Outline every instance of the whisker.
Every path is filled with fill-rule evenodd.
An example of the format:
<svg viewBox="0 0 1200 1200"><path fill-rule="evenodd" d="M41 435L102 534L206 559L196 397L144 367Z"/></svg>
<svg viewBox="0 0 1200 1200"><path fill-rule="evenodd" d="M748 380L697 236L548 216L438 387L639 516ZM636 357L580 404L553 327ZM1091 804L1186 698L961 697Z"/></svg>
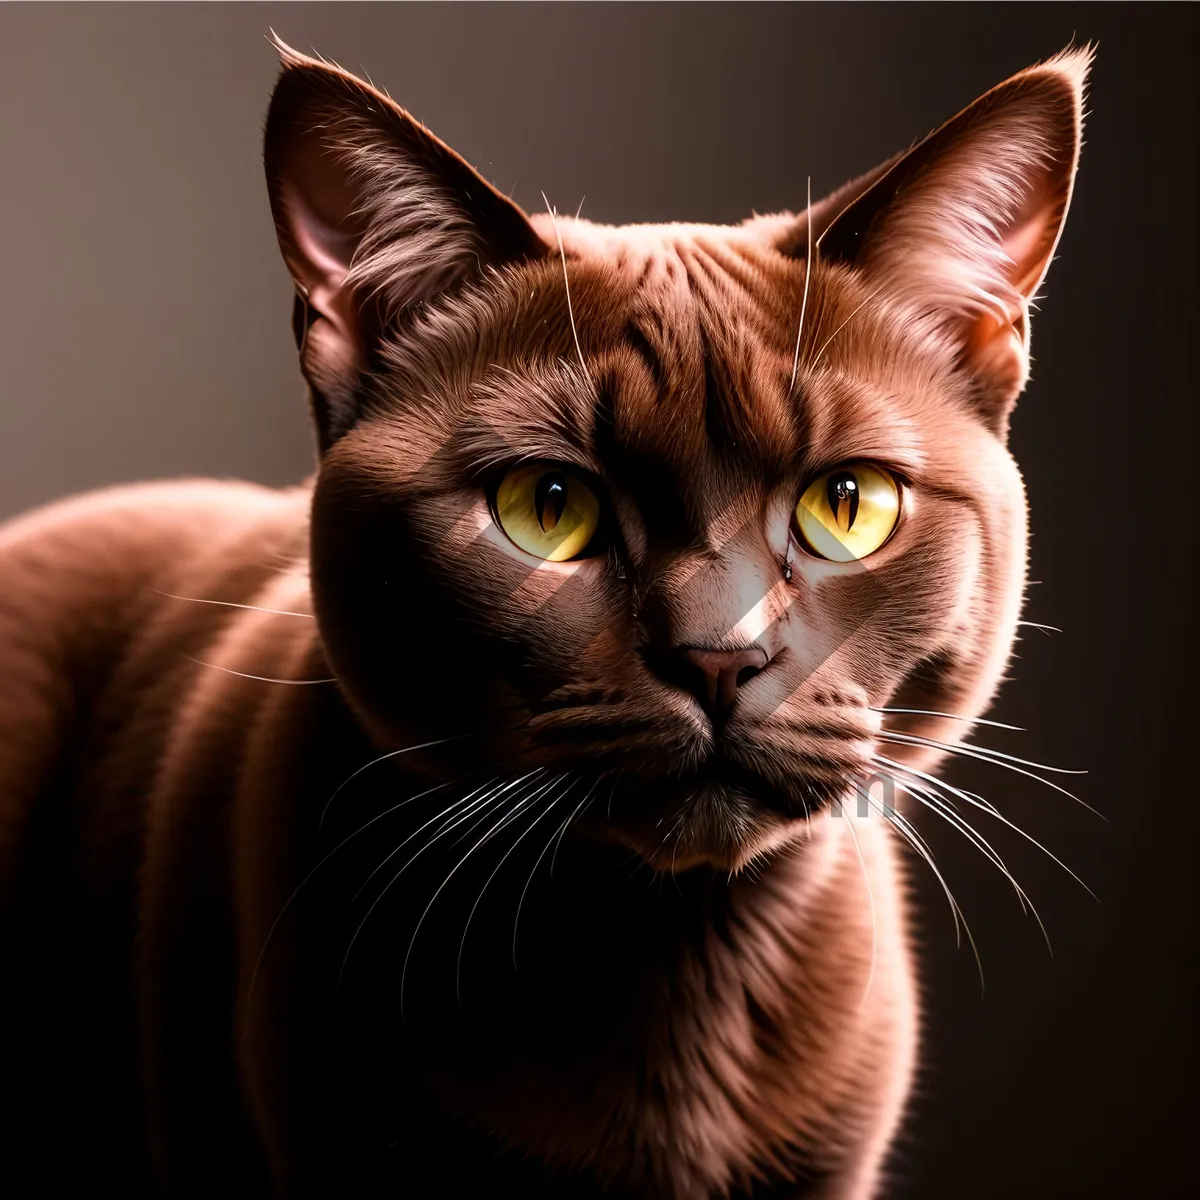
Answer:
<svg viewBox="0 0 1200 1200"><path fill-rule="evenodd" d="M956 946L961 948L962 936L965 932L979 974L982 998L985 992L985 978L980 953L972 932L962 910L934 859L933 852L918 831L899 812L889 812L868 796L868 804L874 806L897 830L914 851L925 861L934 875L947 898L955 925Z"/></svg>
<svg viewBox="0 0 1200 1200"><path fill-rule="evenodd" d="M281 610L248 604L201 598L189 597L165 592L158 589L150 589L158 594L167 598L194 603L220 606L279 615L293 616L310 619L315 619L315 614L295 611Z"/></svg>
<svg viewBox="0 0 1200 1200"><path fill-rule="evenodd" d="M519 898L514 921L514 927L512 943L512 959L514 972L518 970L517 956L516 952L519 922L524 900L538 868L545 855L550 849L559 830L554 828L534 863L528 878Z"/></svg>
<svg viewBox="0 0 1200 1200"><path fill-rule="evenodd" d="M290 685L310 685L334 683L338 681L334 677L313 679L287 679L261 676L240 671L200 660L186 654L182 656L195 664L238 677L256 681Z"/></svg>
<svg viewBox="0 0 1200 1200"><path fill-rule="evenodd" d="M593 784L580 803L567 819L558 834L558 840L551 858L549 874L553 878L554 869L557 855L560 848L567 829L577 815L588 802L594 793L597 784Z"/></svg>
<svg viewBox="0 0 1200 1200"><path fill-rule="evenodd" d="M957 820L971 835L976 842L988 850L1014 889L1023 912L1031 914L1038 926L1050 956L1054 957L1053 946L1047 930L1039 911L1026 891L1019 885L999 855L975 827L956 811ZM939 798L928 792L914 790L902 783L902 788L911 795L915 795L919 799L924 796L931 800ZM980 800L981 807L991 815L1003 820L1000 813L992 805ZM936 810L947 820L944 811ZM973 796L972 792L963 795Z"/></svg>
<svg viewBox="0 0 1200 1200"><path fill-rule="evenodd" d="M352 898L351 903L355 901L369 883L398 852L416 836L431 824L445 817L456 807L459 811L401 866L375 898L358 925L347 946L338 975L339 988L353 948L374 911L411 865L451 830L482 810L482 814L472 829L476 827L491 814L487 804L503 792L504 788L488 790L493 780L452 805L426 823L391 851L387 856L370 874ZM485 792L484 796L474 799L481 791Z"/></svg>
<svg viewBox="0 0 1200 1200"><path fill-rule="evenodd" d="M914 768L904 766L883 756L876 756L877 761L890 768L916 777L930 784L935 788L943 788L953 795L964 800L973 806L985 810L1039 849L1056 863L1074 879L1098 902L1098 897L1086 883L1060 859L1034 838L994 808L986 809L973 796L929 775Z"/></svg>
<svg viewBox="0 0 1200 1200"><path fill-rule="evenodd" d="M990 801L976 793L962 789L965 795L970 796L985 811L994 816L999 816L999 810ZM957 812L958 811L952 800L947 800Z"/></svg>
<svg viewBox="0 0 1200 1200"><path fill-rule="evenodd" d="M1052 950L1041 918L1027 893L1019 884L1003 859L987 839L959 813L952 803L935 791L929 791L909 781L897 780L898 786L904 791L944 820L965 837L973 845L1001 872L1013 888L1023 912L1032 912L1042 930L1048 946ZM995 816L1000 814L988 804L985 809Z"/></svg>
<svg viewBox="0 0 1200 1200"><path fill-rule="evenodd" d="M807 181L806 218L807 249L805 264L805 277L800 317L795 346L792 370L788 391L789 396L793 392L798 371L799 356L810 284L813 271L813 242L811 216L811 175Z"/></svg>
<svg viewBox="0 0 1200 1200"><path fill-rule="evenodd" d="M357 777L371 767L388 759L419 750L429 748L473 736L472 734L463 734L422 743L391 751L379 756L355 770L334 792L324 806L318 824L318 829L322 828L330 807L339 794Z"/></svg>
<svg viewBox="0 0 1200 1200"><path fill-rule="evenodd" d="M1027 909L1029 902L1024 889L1018 884L1004 860L987 839L967 821L947 799L938 793L923 789L913 781L897 780L897 786L944 820L954 829L960 833L973 845L1003 874L1013 888L1023 911Z"/></svg>
<svg viewBox="0 0 1200 1200"><path fill-rule="evenodd" d="M886 820L890 821L913 849L923 856L926 856L932 868L933 852L919 831L899 812L882 804L871 796L869 792L855 785L859 795ZM961 946L962 935L961 909L938 871L938 876L949 901L956 934L956 945Z"/></svg>
<svg viewBox="0 0 1200 1200"><path fill-rule="evenodd" d="M1108 818L1093 807L1063 787L1024 768L1035 767L1061 774L1083 775L1086 771L1051 767L982 747L959 745L955 746L935 740L883 729L878 736L883 740L902 745L916 745L941 750L948 753L993 764L1035 780L1069 798L1109 824Z"/></svg>
<svg viewBox="0 0 1200 1200"><path fill-rule="evenodd" d="M1028 760L986 747L961 744L950 744L919 735L906 734L900 731L882 730L883 734L955 753L966 753L976 756L985 756L1002 760L1059 774L1080 775L1088 774L1087 770L1061 768Z"/></svg>
<svg viewBox="0 0 1200 1200"><path fill-rule="evenodd" d="M403 873L411 864L442 837L466 821L499 792L498 777L493 778L449 805L408 835L386 855L366 877L351 898L350 903L354 904L369 884L401 850L430 826L440 820L448 818L445 823L435 834L401 869L398 875Z"/></svg>
<svg viewBox="0 0 1200 1200"><path fill-rule="evenodd" d="M247 989L246 1010L243 1031L243 1039L248 1032L250 1004L256 981L268 948L278 926L302 890L321 869L342 849L352 840L384 818L405 806L461 780L449 780L411 796L371 818L340 841L309 871L291 893L270 927L257 957Z"/></svg>
<svg viewBox="0 0 1200 1200"><path fill-rule="evenodd" d="M505 824L512 818L512 812L502 817L477 841L470 848L448 873L436 890L420 916L411 938L402 969L400 989L400 1012L402 1022L404 1018L404 997L407 974L412 952L424 922L437 899L463 864Z"/></svg>
<svg viewBox="0 0 1200 1200"><path fill-rule="evenodd" d="M486 820L488 813L487 802L497 794L496 790L486 791L491 785L494 778L445 808L407 836L366 878L350 900L350 904L357 900L371 880L410 842L436 821L444 821L443 825L390 879L383 890L374 899L351 937L337 974L337 984L339 989L356 941L379 903L410 866L444 836L482 809L482 815L472 828L478 830L480 822ZM481 792L486 792L485 796L475 799Z"/></svg>
<svg viewBox="0 0 1200 1200"><path fill-rule="evenodd" d="M1019 732L1025 732L1024 728L988 719L957 714L951 714L933 710L887 707L869 707L868 711L884 714L906 714L931 716Z"/></svg>
<svg viewBox="0 0 1200 1200"><path fill-rule="evenodd" d="M595 386L583 355L578 335L571 296L565 251L558 224L556 211L551 205L543 190L542 195L555 232L562 265L569 318L575 346L579 360L585 376Z"/></svg>
<svg viewBox="0 0 1200 1200"><path fill-rule="evenodd" d="M523 804L531 793L522 790L528 781L533 780L535 789L537 777L545 773L546 768L536 768L536 769L501 787L488 799L498 801L507 793L514 792L512 799L514 804ZM451 843L455 847L461 844L482 822L486 816L486 812Z"/></svg>
<svg viewBox="0 0 1200 1200"><path fill-rule="evenodd" d="M514 971L518 970L517 955L517 945L519 921L524 901L537 870L546 853L554 843L556 835L560 840L569 824L593 795L599 783L597 779L576 808L564 821L558 830L553 831L550 837L535 861L519 899L514 920L514 927L512 943L512 958Z"/></svg>
<svg viewBox="0 0 1200 1200"><path fill-rule="evenodd" d="M1062 633L1063 629L1050 625L1037 622L1021 620L1016 623L1020 627L1030 627L1035 628L1047 633Z"/></svg>
<svg viewBox="0 0 1200 1200"><path fill-rule="evenodd" d="M465 923L459 949L456 970L456 1001L461 1010L461 971L464 949L471 922L487 889L507 860L522 842L543 819L552 812L565 797L579 777L568 784L566 789L554 798L517 838L501 858L483 885ZM543 794L568 776L562 774L553 779L531 797L530 804L534 803Z"/></svg>
<svg viewBox="0 0 1200 1200"><path fill-rule="evenodd" d="M981 833L973 826L940 794L923 789L910 782L898 781L901 789L938 815L966 838L973 845L1002 873L1014 890L1023 913L1031 913L1038 925L1050 956L1054 956L1053 947L1046 927L1036 906L1026 892L1018 883L1002 858ZM985 810L1004 820L992 806L984 804Z"/></svg>

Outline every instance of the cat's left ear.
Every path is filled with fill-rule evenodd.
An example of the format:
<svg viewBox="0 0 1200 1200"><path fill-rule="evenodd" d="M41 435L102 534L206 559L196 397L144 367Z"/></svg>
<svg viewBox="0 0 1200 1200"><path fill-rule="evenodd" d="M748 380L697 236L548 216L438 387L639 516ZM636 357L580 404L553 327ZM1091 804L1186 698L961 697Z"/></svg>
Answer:
<svg viewBox="0 0 1200 1200"><path fill-rule="evenodd" d="M1060 236L1071 197L1081 142L1084 87L1093 52L1085 48L1068 50L999 84L901 157L834 219L817 240L819 260L844 262L862 270L880 291L909 310L913 321L930 336L948 342L975 382L980 410L993 428L1004 430L1011 407L1027 381L1029 366L1029 307L1045 275Z"/></svg>
<svg viewBox="0 0 1200 1200"><path fill-rule="evenodd" d="M272 97L266 124L264 156L269 194L281 250L297 289L294 326L303 372L310 385L322 452L355 423L362 381L382 333L399 325L415 306L467 284L488 268L549 252L523 212L437 137L380 91L338 67L298 53L275 38L283 70Z"/></svg>

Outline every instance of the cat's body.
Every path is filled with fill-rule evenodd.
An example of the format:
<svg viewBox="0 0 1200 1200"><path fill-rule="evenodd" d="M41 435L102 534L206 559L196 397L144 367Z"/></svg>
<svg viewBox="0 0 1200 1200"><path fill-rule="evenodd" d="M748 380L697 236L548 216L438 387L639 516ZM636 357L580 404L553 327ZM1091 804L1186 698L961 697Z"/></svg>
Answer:
<svg viewBox="0 0 1200 1200"><path fill-rule="evenodd" d="M1074 171L1085 55L1065 56L1005 84L911 153L810 210L738 226L613 229L550 217L529 221L409 118L350 76L286 51L266 146L280 240L300 294L296 329L324 453L315 484L285 492L206 482L121 489L58 505L0 530L0 939L16 966L4 1026L24 1033L2 1086L21 1101L4 1170L50 1183L98 1177L168 1194L358 1194L385 1185L418 1194L692 1197L874 1196L914 1069L917 1015L903 889L888 811L855 800L883 763L913 789L941 751L920 736L957 740L990 699L1008 655L1024 582L1025 499L1002 435L1026 370L1027 304L1056 242ZM829 501L854 554L815 550L795 487L815 478ZM590 520L573 553L555 560L551 533ZM516 512L529 462L537 528ZM891 524L866 546L869 519L892 503Z"/></svg>
<svg viewBox="0 0 1200 1200"><path fill-rule="evenodd" d="M325 1162L330 1126L346 1096L326 1077L316 1099L279 1063L297 1055L302 1075L327 1070L319 1024L291 1023L306 1007L279 994L296 983L286 924L256 981L245 1043L237 1019L266 934L317 848L316 826L334 788L373 755L330 685L279 686L265 680L326 677L314 621L285 614L312 611L304 557L310 493L198 482L119 489L59 505L10 526L0 544L1 639L7 670L0 685L5 821L0 873L33 957L21 1027L51 1011L59 1016L20 1057L39 1087L23 1106L24 1136L9 1145L9 1167L34 1144L43 1186L86 1176L137 1181L145 1168L142 1120L148 1122L155 1161L175 1194L214 1195L222 1186L266 1178L256 1134L278 1140L279 1168L294 1185L346 1181L345 1164ZM434 1036L417 1024L419 1051L439 1077L426 1099L443 1107L420 1136L370 1169L462 1188L483 1162L489 1188L535 1195L527 1166L495 1159L495 1139L452 1120L458 1107L577 1178L564 1194L595 1195L609 1181L620 1195L742 1194L766 1162L820 1180L850 1172L832 1195L864 1193L899 1116L913 1056L915 1010L892 849L880 822L862 822L859 840L877 901L875 933L858 852L832 821L818 824L819 845L769 861L752 875L651 885L626 860L577 847L559 855L557 891L544 879L543 905L524 911L523 971L507 961L518 894L532 860L511 871L466 950L496 973L486 992L465 990L463 1015L454 1008L451 975L431 981L443 1011ZM516 1041L463 1048L500 994L503 1006L537 1010ZM398 783L385 766L346 798L359 814L381 812ZM457 935L481 880L447 897L443 933ZM464 848L417 873L413 896L429 895ZM543 1025L548 977L567 1027ZM274 613L177 600L181 595L282 610ZM71 1127L71 1155L42 1156ZM405 1004L419 1011L423 979L415 978ZM597 917L610 928L607 948L594 941ZM592 1011L601 988L612 1023ZM346 891L334 888L325 902L345 906ZM575 882L560 886L568 862Z"/></svg>

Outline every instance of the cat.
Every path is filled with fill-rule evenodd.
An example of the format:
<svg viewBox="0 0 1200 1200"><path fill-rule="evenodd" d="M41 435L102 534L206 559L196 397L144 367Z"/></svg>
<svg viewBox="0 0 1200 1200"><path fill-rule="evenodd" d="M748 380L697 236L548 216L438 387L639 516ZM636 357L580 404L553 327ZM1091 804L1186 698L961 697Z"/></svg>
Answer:
<svg viewBox="0 0 1200 1200"><path fill-rule="evenodd" d="M609 227L547 211L529 216L375 86L278 42L282 68L267 117L264 165L279 243L296 288L293 324L320 454L313 479L286 490L200 480L121 487L51 504L0 529L0 933L3 940L7 1195L104 1182L129 1195L513 1195L864 1199L881 1194L917 1062L918 1000L898 836L921 846L904 808L992 699L1010 654L1024 589L1027 514L1021 477L1005 445L1009 416L1029 373L1029 308L1057 245L1076 176L1089 49L1069 49L1002 82L912 148L818 202L730 227L690 224Z"/></svg>

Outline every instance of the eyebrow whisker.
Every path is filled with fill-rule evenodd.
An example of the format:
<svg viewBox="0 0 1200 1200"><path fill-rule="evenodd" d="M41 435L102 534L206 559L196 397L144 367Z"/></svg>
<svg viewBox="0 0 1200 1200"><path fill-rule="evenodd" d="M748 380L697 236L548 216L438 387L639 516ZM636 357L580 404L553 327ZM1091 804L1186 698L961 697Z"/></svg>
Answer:
<svg viewBox="0 0 1200 1200"><path fill-rule="evenodd" d="M798 371L800 349L813 266L813 244L811 214L811 175L807 182L806 214L807 252L805 263L805 277L801 311L795 346L792 370L788 390L789 397L793 391Z"/></svg>
<svg viewBox="0 0 1200 1200"><path fill-rule="evenodd" d="M542 195L555 233L562 265L570 325L577 354L584 373L595 390L595 382L592 378L583 355L577 329L570 289L566 257L556 212L543 190Z"/></svg>

